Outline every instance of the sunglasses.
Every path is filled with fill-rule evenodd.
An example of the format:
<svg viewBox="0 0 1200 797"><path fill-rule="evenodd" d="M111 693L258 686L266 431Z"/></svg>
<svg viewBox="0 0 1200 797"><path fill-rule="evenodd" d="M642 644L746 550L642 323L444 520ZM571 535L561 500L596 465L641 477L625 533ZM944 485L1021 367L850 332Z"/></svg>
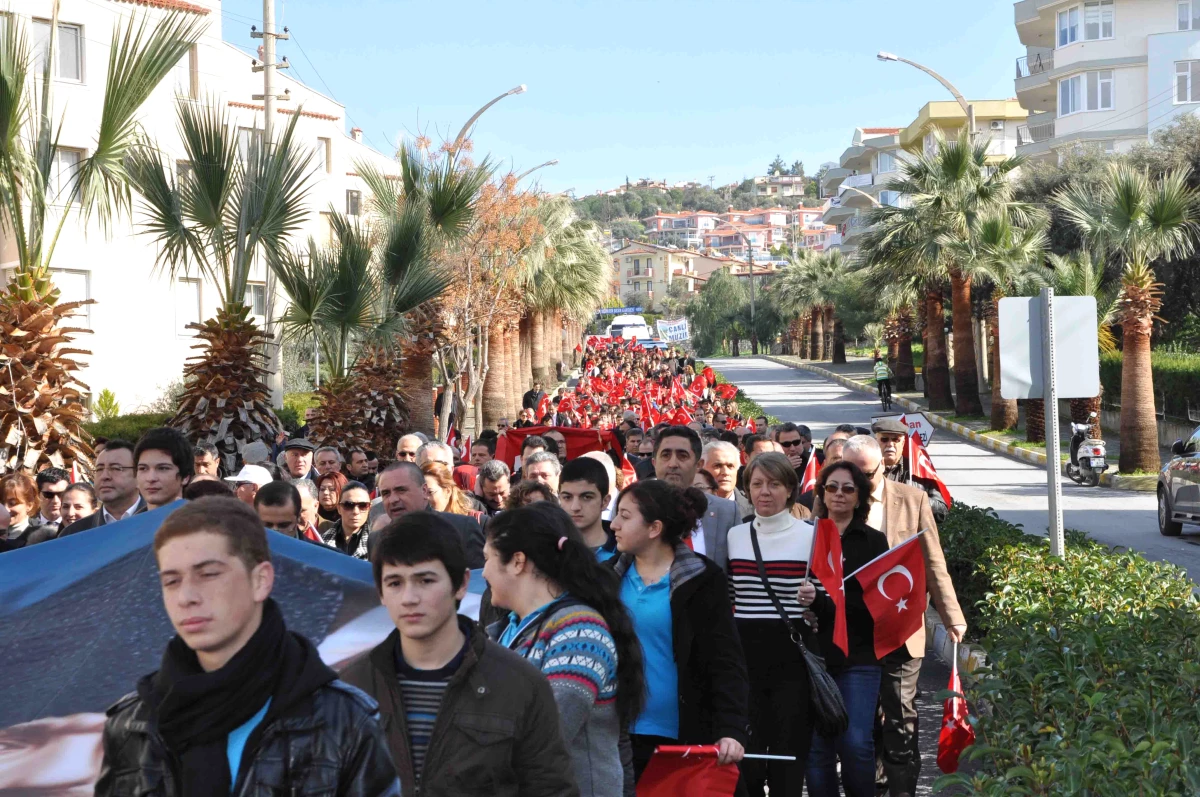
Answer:
<svg viewBox="0 0 1200 797"><path fill-rule="evenodd" d="M41 494L42 498L46 500L51 501L62 497L63 492L46 491L42 491Z"/></svg>
<svg viewBox="0 0 1200 797"><path fill-rule="evenodd" d="M371 508L371 502L344 502L346 501L340 503L341 508L348 510L367 511Z"/></svg>
<svg viewBox="0 0 1200 797"><path fill-rule="evenodd" d="M856 493L857 489L855 485L851 483L838 484L838 482L826 485L822 485L822 493L835 493L839 492L844 495L850 495Z"/></svg>
<svg viewBox="0 0 1200 797"><path fill-rule="evenodd" d="M785 448L800 446L805 442L802 440L797 440L793 441L786 441L788 442L780 441L781 447Z"/></svg>

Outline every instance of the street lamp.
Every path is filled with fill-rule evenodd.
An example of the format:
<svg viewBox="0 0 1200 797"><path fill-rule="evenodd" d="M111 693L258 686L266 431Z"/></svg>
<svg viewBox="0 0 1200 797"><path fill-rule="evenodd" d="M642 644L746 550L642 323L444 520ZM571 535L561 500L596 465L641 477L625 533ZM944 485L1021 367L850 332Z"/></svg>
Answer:
<svg viewBox="0 0 1200 797"><path fill-rule="evenodd" d="M893 61L905 63L926 73L934 78L939 82L950 92L966 114L969 136L973 144L976 135L973 105L967 102L963 96L953 84L932 69L915 62L885 51L880 51L877 55L878 61Z"/></svg>
<svg viewBox="0 0 1200 797"><path fill-rule="evenodd" d="M530 168L519 175L516 179L519 183L519 181L533 172L545 167L558 165L559 161L556 159L552 159L537 166Z"/></svg>
<svg viewBox="0 0 1200 797"><path fill-rule="evenodd" d="M749 268L750 308L752 354L758 355L757 347L758 348L755 321L754 264L753 247L748 237L740 230L734 228L733 232L741 238L746 246Z"/></svg>
<svg viewBox="0 0 1200 797"><path fill-rule="evenodd" d="M454 152L457 152L467 134L472 126L482 114L495 104L506 97L524 93L528 90L526 84L521 84L496 97L483 106L473 114L459 132L454 142Z"/></svg>

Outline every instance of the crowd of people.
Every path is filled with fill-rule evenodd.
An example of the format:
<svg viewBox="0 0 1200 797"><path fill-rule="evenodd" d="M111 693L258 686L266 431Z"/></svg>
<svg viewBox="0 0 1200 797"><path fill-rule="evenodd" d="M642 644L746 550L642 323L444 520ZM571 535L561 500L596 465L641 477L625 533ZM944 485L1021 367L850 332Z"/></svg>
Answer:
<svg viewBox="0 0 1200 797"><path fill-rule="evenodd" d="M368 450L310 443L304 428L292 439L248 445L236 464L164 427L148 431L139 441L98 440L93 484L54 468L0 478L0 551L93 531L186 498L163 522L153 539L164 603L176 631L159 669L109 711L98 795L250 793L257 787L346 794L634 795L635 785L660 744L714 745L720 763L740 766L739 794L859 796L914 794L920 769L915 698L925 644L923 628L896 649L879 657L860 586L844 582L845 650L833 640L838 604L808 567L818 518L836 524L846 573L920 534L930 600L956 641L966 630L938 541L937 524L947 510L941 491L908 473L908 428L894 419L837 428L817 447L807 426L742 415L731 387L683 353L592 337L580 345L581 374L570 388L529 390L517 421L504 418L458 448L414 432L400 437L390 459ZM311 642L287 630L272 594L271 532L370 562L376 588L396 630L339 674L322 664ZM798 642L822 656L844 700L850 725L834 738L817 732L806 661ZM477 620L458 613L474 571L487 581Z"/></svg>

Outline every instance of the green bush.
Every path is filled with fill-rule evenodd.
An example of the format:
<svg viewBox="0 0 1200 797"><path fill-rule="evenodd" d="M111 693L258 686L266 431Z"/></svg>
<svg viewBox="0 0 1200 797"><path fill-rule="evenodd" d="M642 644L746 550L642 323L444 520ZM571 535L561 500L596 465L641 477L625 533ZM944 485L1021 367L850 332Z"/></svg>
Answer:
<svg viewBox="0 0 1200 797"><path fill-rule="evenodd" d="M1157 411L1180 417L1187 417L1188 401L1195 408L1200 401L1200 354L1154 351L1152 357L1155 402ZM1106 400L1116 403L1120 402L1121 388L1122 353L1115 352L1100 355L1100 376Z"/></svg>
<svg viewBox="0 0 1200 797"><path fill-rule="evenodd" d="M944 546L963 607L971 601L989 661L976 687L968 691L974 708L987 707L975 721L978 741L963 757L979 766L979 771L939 777L935 790L954 785L985 795L1159 795L1200 793L1200 748L1195 737L1200 722L1200 611L1185 573L1173 565L1148 561L1138 553L1109 549L1072 532L1063 559L1050 557L1047 539L1023 534L988 511L956 505L944 528Z"/></svg>
<svg viewBox="0 0 1200 797"><path fill-rule="evenodd" d="M93 406L94 413L98 420L105 420L120 416L120 406L113 392L107 388L101 390L97 396Z"/></svg>
<svg viewBox="0 0 1200 797"><path fill-rule="evenodd" d="M762 406L748 396L739 388L734 399L743 418L756 418L762 416L766 416L770 424L774 425L781 422L777 417L766 413ZM729 382L719 371L713 370L717 384L725 384ZM703 361L697 361L696 369L698 374L705 366Z"/></svg>
<svg viewBox="0 0 1200 797"><path fill-rule="evenodd" d="M135 413L115 416L84 425L85 429L95 437L103 437L109 439L123 439L134 443L149 429L166 425L172 416L170 413Z"/></svg>

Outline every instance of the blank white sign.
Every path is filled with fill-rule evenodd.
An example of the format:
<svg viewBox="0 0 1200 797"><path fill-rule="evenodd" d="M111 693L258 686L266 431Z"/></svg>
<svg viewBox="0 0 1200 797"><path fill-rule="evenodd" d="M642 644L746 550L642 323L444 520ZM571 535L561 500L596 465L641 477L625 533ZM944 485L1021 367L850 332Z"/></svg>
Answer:
<svg viewBox="0 0 1200 797"><path fill-rule="evenodd" d="M1010 297L1001 299L999 305L999 341L1001 376L1001 396L1008 399L1044 398L1043 373L1043 298ZM1053 300L1055 331L1055 373L1056 391L1059 398L1091 398L1100 392L1096 301L1093 297L1055 296Z"/></svg>

